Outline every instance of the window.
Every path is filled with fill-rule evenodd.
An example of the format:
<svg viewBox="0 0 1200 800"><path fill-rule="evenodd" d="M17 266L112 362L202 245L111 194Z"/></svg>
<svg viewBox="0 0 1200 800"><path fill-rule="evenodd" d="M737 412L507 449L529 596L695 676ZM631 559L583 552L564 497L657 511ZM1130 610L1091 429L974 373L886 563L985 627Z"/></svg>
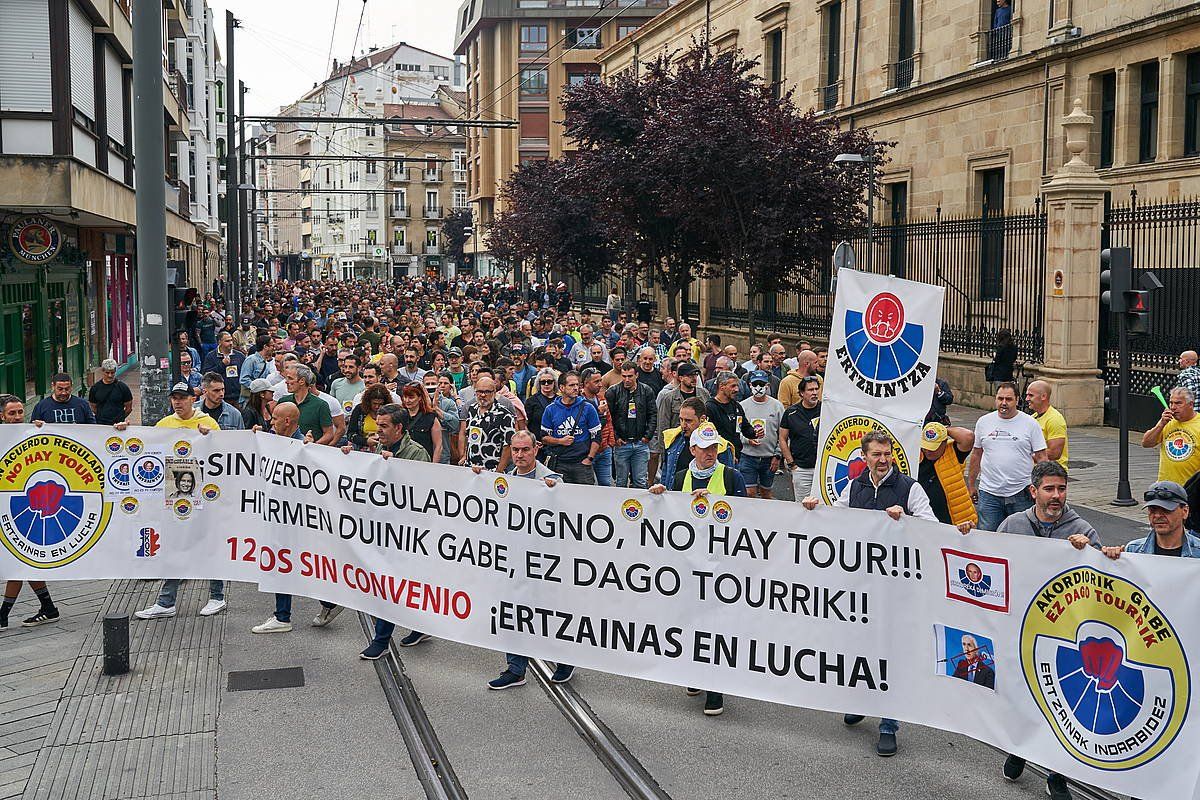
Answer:
<svg viewBox="0 0 1200 800"><path fill-rule="evenodd" d="M568 30L567 42L569 47L576 49L597 49L601 48L600 28L596 27L582 27Z"/></svg>
<svg viewBox="0 0 1200 800"><path fill-rule="evenodd" d="M1101 76L1101 102L1099 167L1103 168L1112 167L1114 159L1114 146L1116 103L1116 75L1114 71Z"/></svg>
<svg viewBox="0 0 1200 800"><path fill-rule="evenodd" d="M402 189L394 190L393 197L393 207L396 209L403 209L407 208L406 190Z"/></svg>
<svg viewBox="0 0 1200 800"><path fill-rule="evenodd" d="M520 129L520 136L521 140L536 139L544 140L549 138L549 115L547 111L521 111L519 119Z"/></svg>
<svg viewBox="0 0 1200 800"><path fill-rule="evenodd" d="M454 171L465 171L467 168L466 152L462 150L454 150L452 153L452 167Z"/></svg>
<svg viewBox="0 0 1200 800"><path fill-rule="evenodd" d="M365 211L372 213L377 211L377 196L374 194L366 194Z"/></svg>
<svg viewBox="0 0 1200 800"><path fill-rule="evenodd" d="M406 229L403 227L397 227L393 229L393 243L397 245L404 245L406 242Z"/></svg>
<svg viewBox="0 0 1200 800"><path fill-rule="evenodd" d="M366 163L366 174L376 174L377 168L376 161L372 160L368 160Z"/></svg>
<svg viewBox="0 0 1200 800"><path fill-rule="evenodd" d="M838 99L838 86L840 79L841 15L842 10L840 0L835 0L825 7L823 23L824 51L824 82L821 100L823 110L830 110L836 107Z"/></svg>
<svg viewBox="0 0 1200 800"><path fill-rule="evenodd" d="M369 124L365 126L364 135L369 138L375 137L377 134L376 126L373 124Z"/></svg>
<svg viewBox="0 0 1200 800"><path fill-rule="evenodd" d="M366 231L367 235L367 243L370 245L375 245L377 242L377 231L374 229L369 229Z"/></svg>
<svg viewBox="0 0 1200 800"><path fill-rule="evenodd" d="M1140 96L1139 141L1138 157L1140 162L1153 161L1157 156L1158 119L1159 65L1157 61L1144 63L1140 69Z"/></svg>
<svg viewBox="0 0 1200 800"><path fill-rule="evenodd" d="M1004 168L981 170L978 174L981 202L980 241L980 298L985 300L1002 299L1003 293L1004 219Z"/></svg>
<svg viewBox="0 0 1200 800"><path fill-rule="evenodd" d="M896 182L888 185L887 195L890 212L890 225L888 229L889 271L893 276L904 278L906 274L907 254L907 229L905 224L907 216L908 188L907 182Z"/></svg>
<svg viewBox="0 0 1200 800"><path fill-rule="evenodd" d="M896 37L896 62L891 65L891 88L898 89L908 88L912 84L914 63L913 58L915 50L915 21L913 0L897 0L897 17L895 25Z"/></svg>
<svg viewBox="0 0 1200 800"><path fill-rule="evenodd" d="M433 248L436 248L438 244L438 229L430 227L426 231L426 245Z"/></svg>
<svg viewBox="0 0 1200 800"><path fill-rule="evenodd" d="M634 24L620 24L617 28L617 34L616 36L617 40L621 40L635 33L640 27L640 25Z"/></svg>
<svg viewBox="0 0 1200 800"><path fill-rule="evenodd" d="M395 70L398 72L420 72L422 67L418 64L411 64L395 63Z"/></svg>
<svg viewBox="0 0 1200 800"><path fill-rule="evenodd" d="M521 25L520 30L520 53L540 53L547 50L548 42L548 29L546 25Z"/></svg>
<svg viewBox="0 0 1200 800"><path fill-rule="evenodd" d="M468 207L466 188L456 188L452 190L452 204L454 209L462 209Z"/></svg>
<svg viewBox="0 0 1200 800"><path fill-rule="evenodd" d="M577 86L586 83L593 82L591 83L599 82L600 78L600 73L593 69L572 69L567 76L567 86Z"/></svg>
<svg viewBox="0 0 1200 800"><path fill-rule="evenodd" d="M524 99L548 99L548 72L544 69L522 69L520 73L520 96Z"/></svg>
<svg viewBox="0 0 1200 800"><path fill-rule="evenodd" d="M1200 155L1200 53L1192 53L1187 56L1186 70L1185 104L1184 111L1185 117L1184 150L1185 155Z"/></svg>
<svg viewBox="0 0 1200 800"><path fill-rule="evenodd" d="M765 76L775 98L779 98L782 93L782 83L784 74L783 65L784 29L777 29L767 34L765 38Z"/></svg>

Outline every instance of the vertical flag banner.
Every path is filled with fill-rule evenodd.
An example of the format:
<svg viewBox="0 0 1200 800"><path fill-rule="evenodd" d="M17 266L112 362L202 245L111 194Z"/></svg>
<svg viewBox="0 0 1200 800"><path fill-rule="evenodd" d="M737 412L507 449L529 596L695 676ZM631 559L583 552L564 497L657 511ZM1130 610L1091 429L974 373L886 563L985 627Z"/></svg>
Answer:
<svg viewBox="0 0 1200 800"><path fill-rule="evenodd" d="M833 503L837 493L866 467L857 448L863 437L873 429L885 430L897 443L897 465L908 474L915 475L919 454L920 428L931 402L937 372L944 290L940 287L893 277L839 269L818 439L821 449L816 476L822 502Z"/></svg>

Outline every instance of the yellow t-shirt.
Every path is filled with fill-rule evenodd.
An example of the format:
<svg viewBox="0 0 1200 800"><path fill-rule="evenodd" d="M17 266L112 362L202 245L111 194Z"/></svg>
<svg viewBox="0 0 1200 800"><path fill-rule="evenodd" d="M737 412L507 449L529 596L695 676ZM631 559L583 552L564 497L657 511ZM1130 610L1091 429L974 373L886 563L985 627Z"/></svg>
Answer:
<svg viewBox="0 0 1200 800"><path fill-rule="evenodd" d="M375 418L368 415L365 415L363 419L362 426L363 433L368 436L374 434L378 431L378 426Z"/></svg>
<svg viewBox="0 0 1200 800"><path fill-rule="evenodd" d="M1067 425L1063 416L1055 407L1049 406L1044 414L1034 416L1040 427L1048 445L1051 439L1068 439ZM1062 465L1064 469L1068 469L1068 442L1065 440L1061 456L1056 460Z"/></svg>
<svg viewBox="0 0 1200 800"><path fill-rule="evenodd" d="M190 418L185 420L180 418L176 413L163 418L157 422L155 427L174 428L183 428L197 430L200 423L203 422L205 426L214 429L219 429L218 423L209 415L196 411Z"/></svg>
<svg viewBox="0 0 1200 800"><path fill-rule="evenodd" d="M1166 425L1161 436L1158 480L1169 480L1183 485L1195 474L1200 471L1200 414L1185 423L1174 419Z"/></svg>

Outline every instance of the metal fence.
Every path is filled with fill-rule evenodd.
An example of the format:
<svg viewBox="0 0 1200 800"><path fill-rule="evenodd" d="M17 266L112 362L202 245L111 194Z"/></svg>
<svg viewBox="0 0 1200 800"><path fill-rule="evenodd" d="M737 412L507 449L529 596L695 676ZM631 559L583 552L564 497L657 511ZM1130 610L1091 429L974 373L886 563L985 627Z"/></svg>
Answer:
<svg viewBox="0 0 1200 800"><path fill-rule="evenodd" d="M1102 232L1102 247L1130 247L1132 254L1134 287L1143 271L1152 270L1164 285L1164 289L1151 294L1150 335L1131 338L1131 392L1145 395L1153 385L1169 384L1177 370L1177 359L1180 352L1196 348L1200 333L1200 199L1141 202L1133 189L1129 204L1108 207ZM1117 384L1117 331L1108 314L1100 314L1101 330L1098 365L1105 373L1106 383Z"/></svg>

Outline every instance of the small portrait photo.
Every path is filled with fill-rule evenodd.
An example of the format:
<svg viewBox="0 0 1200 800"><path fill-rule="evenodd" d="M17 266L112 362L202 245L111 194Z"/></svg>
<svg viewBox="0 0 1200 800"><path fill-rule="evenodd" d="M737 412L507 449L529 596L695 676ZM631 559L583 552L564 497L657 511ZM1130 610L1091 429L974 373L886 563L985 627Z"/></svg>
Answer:
<svg viewBox="0 0 1200 800"><path fill-rule="evenodd" d="M959 679L995 691L996 668L993 641L984 635L942 625L934 625L936 655L935 672L946 677Z"/></svg>
<svg viewBox="0 0 1200 800"><path fill-rule="evenodd" d="M167 490L167 499L172 500L181 498L194 499L196 495L198 480L197 472L194 468L173 466L169 470Z"/></svg>

